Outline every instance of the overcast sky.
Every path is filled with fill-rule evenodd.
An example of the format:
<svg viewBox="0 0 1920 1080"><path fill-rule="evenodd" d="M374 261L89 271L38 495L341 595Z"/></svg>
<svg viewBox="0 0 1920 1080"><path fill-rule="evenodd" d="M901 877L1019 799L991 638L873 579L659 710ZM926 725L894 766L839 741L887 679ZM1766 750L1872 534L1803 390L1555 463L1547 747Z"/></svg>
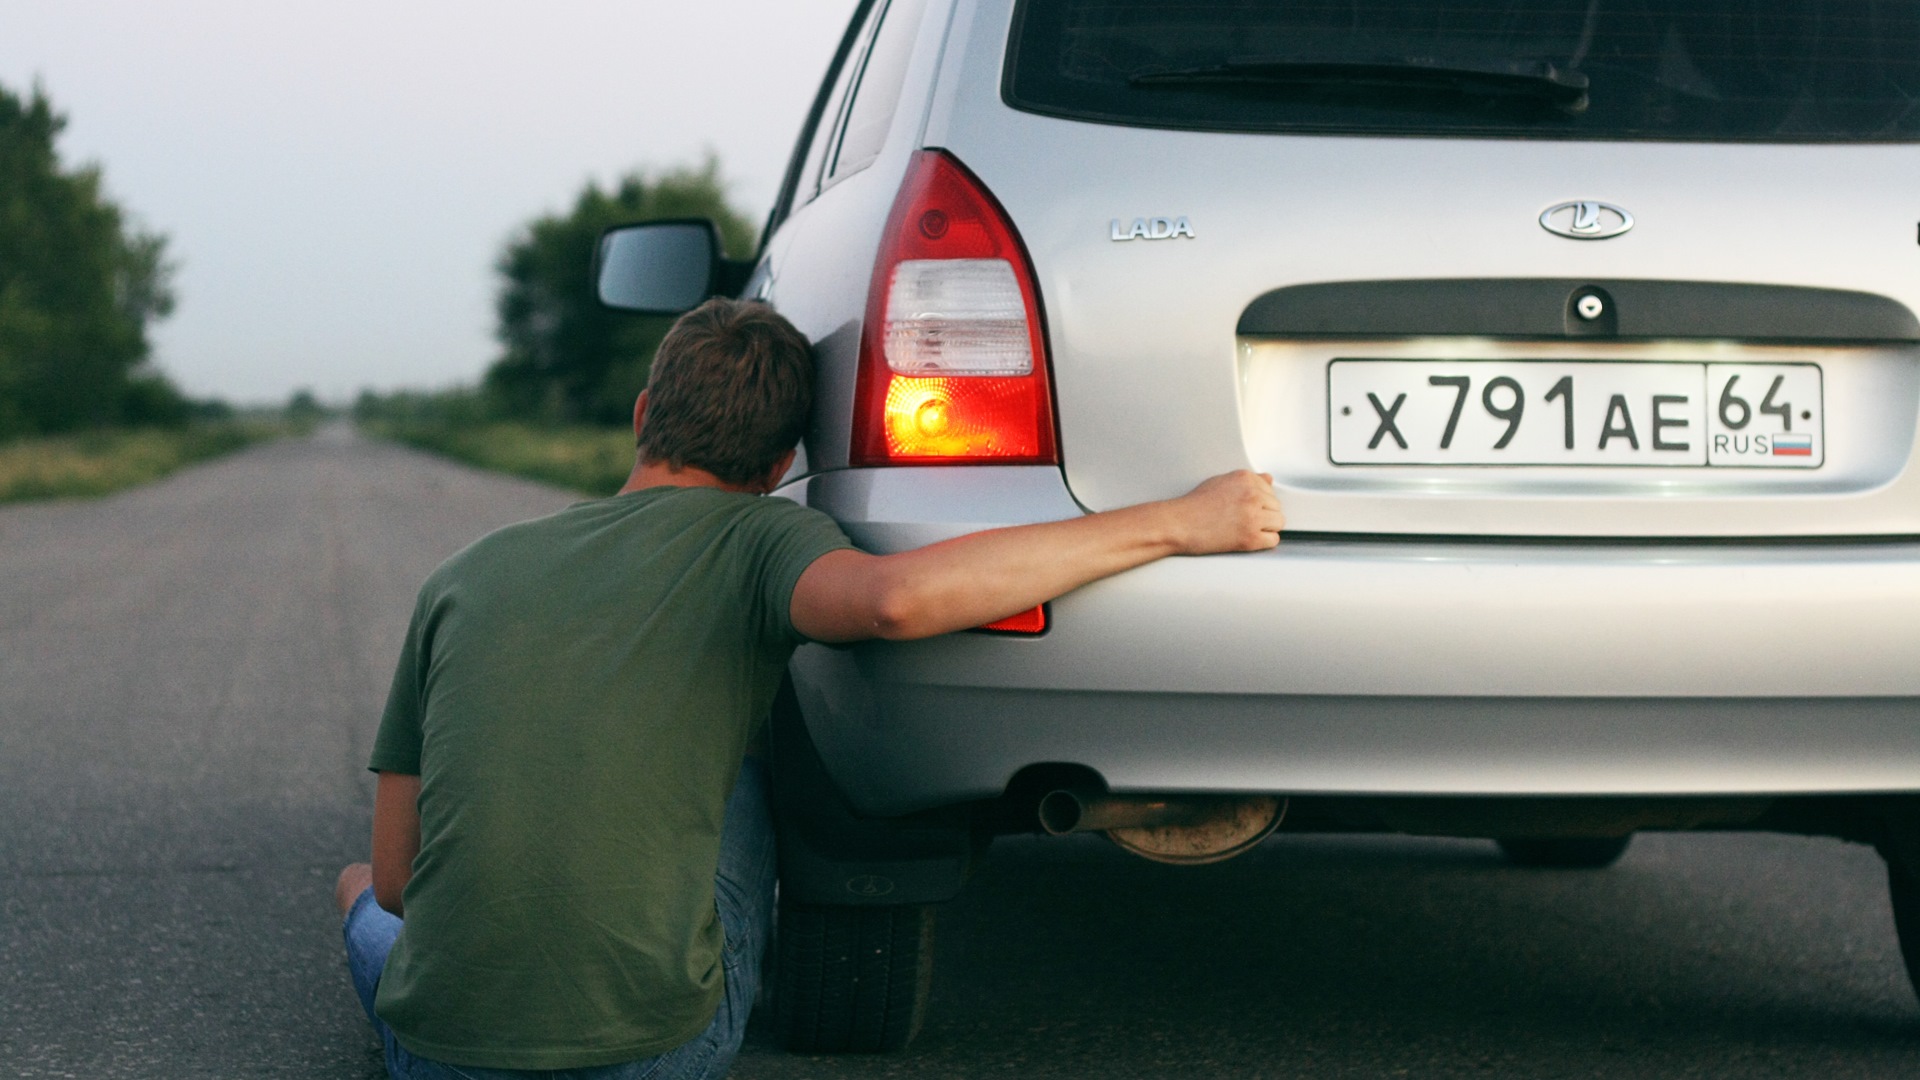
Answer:
<svg viewBox="0 0 1920 1080"><path fill-rule="evenodd" d="M180 306L157 330L157 363L191 393L244 402L279 401L300 386L343 400L362 387L437 386L476 379L493 356L491 261L517 226L540 213L564 209L586 180L698 162L708 147L718 154L736 203L758 219L768 208L806 108L853 7L853 0L164 0L0 0L0 85L24 93L37 79L71 122L60 144L65 162L101 164L111 195L148 227L170 236Z"/></svg>

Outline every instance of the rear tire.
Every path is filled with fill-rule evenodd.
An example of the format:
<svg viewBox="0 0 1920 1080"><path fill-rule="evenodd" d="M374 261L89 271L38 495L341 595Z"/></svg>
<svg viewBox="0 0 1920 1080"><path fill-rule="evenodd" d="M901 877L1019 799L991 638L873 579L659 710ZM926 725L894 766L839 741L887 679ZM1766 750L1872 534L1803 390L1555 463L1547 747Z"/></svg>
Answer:
<svg viewBox="0 0 1920 1080"><path fill-rule="evenodd" d="M1546 869L1598 869L1612 866L1624 853L1633 838L1629 835L1620 837L1530 838L1509 838L1496 841L1509 861L1516 866Z"/></svg>
<svg viewBox="0 0 1920 1080"><path fill-rule="evenodd" d="M871 1053L902 1050L921 1028L931 984L933 908L922 905L866 906L808 904L781 900L776 937L775 1018L780 1040L789 1051L805 1053Z"/></svg>
<svg viewBox="0 0 1920 1080"><path fill-rule="evenodd" d="M1889 857L1887 861L1891 903L1901 953L1911 985L1920 993L1920 877L1916 877L1914 870Z"/></svg>

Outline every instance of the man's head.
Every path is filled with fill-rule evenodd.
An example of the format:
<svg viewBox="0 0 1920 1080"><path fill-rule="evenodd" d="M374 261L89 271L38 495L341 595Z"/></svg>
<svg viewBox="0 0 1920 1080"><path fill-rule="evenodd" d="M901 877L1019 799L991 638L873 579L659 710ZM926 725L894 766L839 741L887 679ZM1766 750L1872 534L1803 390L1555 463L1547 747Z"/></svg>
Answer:
<svg viewBox="0 0 1920 1080"><path fill-rule="evenodd" d="M732 485L753 486L764 482L801 437L811 408L812 360L809 342L784 318L760 302L712 299L680 318L662 341L651 367L643 416L636 416L639 457L643 463L663 464L677 470L691 465Z"/></svg>

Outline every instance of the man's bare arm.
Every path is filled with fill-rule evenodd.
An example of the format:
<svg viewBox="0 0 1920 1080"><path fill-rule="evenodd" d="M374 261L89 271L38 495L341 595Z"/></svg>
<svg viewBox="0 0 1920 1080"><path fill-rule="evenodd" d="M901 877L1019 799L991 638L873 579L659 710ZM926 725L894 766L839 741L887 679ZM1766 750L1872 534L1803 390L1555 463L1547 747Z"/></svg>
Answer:
<svg viewBox="0 0 1920 1080"><path fill-rule="evenodd" d="M378 773L373 823L372 870L375 901L384 909L397 916L403 916L403 890L410 879L412 864L420 849L420 823L417 806L421 782L419 776L382 771Z"/></svg>
<svg viewBox="0 0 1920 1080"><path fill-rule="evenodd" d="M795 628L817 641L846 642L875 638L910 640L975 627L1029 609L1093 581L1169 556L1264 550L1277 544L1284 519L1269 476L1245 471L1214 477L1184 496L1064 521L991 530L892 555L877 556L846 549L819 558L802 575L793 594L791 614Z"/></svg>

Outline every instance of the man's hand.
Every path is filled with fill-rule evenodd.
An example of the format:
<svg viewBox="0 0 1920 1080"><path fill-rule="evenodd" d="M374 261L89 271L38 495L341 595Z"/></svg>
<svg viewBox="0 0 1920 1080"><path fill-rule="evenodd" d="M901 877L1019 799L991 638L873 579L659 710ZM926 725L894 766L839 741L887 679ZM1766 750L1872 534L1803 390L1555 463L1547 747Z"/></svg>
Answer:
<svg viewBox="0 0 1920 1080"><path fill-rule="evenodd" d="M818 559L802 574L790 602L793 626L816 641L845 642L876 638L910 640L978 626L1032 608L1086 584L1167 556L1265 550L1278 544L1283 518L1270 476L1242 471L1212 478L1180 498L1099 513L1064 521L992 530L893 555L875 556L852 550L835 551Z"/></svg>
<svg viewBox="0 0 1920 1080"><path fill-rule="evenodd" d="M1177 541L1180 554L1192 555L1265 550L1277 546L1285 520L1270 475L1243 470L1211 477L1187 494L1166 503L1186 532Z"/></svg>

